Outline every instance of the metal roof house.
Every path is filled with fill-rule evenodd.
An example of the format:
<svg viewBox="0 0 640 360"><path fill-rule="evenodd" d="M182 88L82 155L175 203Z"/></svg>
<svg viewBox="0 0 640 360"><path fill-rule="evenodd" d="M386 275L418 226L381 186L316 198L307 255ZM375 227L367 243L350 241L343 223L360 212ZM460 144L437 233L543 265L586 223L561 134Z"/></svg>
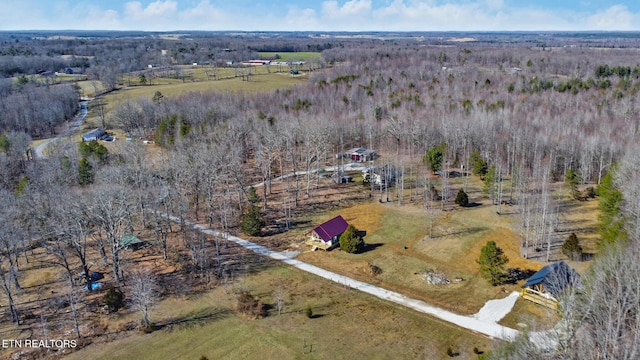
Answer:
<svg viewBox="0 0 640 360"><path fill-rule="evenodd" d="M309 235L308 243L313 246L327 250L335 246L339 245L339 236L346 231L348 227L348 223L339 215L330 220L319 225L306 234Z"/></svg>
<svg viewBox="0 0 640 360"><path fill-rule="evenodd" d="M558 303L558 299L568 286L581 286L580 275L572 268L563 261L554 263L550 264L544 267L530 277L522 287L522 297L526 299L550 308L557 309Z"/></svg>
<svg viewBox="0 0 640 360"><path fill-rule="evenodd" d="M344 153L344 157L349 159L355 162L365 162L374 160L378 157L377 153L373 150L360 147L358 148L353 148L348 150Z"/></svg>
<svg viewBox="0 0 640 360"><path fill-rule="evenodd" d="M97 128L88 132L84 135L82 137L82 141L88 142L89 141L96 141L106 136L107 136L107 134L105 130L101 128Z"/></svg>

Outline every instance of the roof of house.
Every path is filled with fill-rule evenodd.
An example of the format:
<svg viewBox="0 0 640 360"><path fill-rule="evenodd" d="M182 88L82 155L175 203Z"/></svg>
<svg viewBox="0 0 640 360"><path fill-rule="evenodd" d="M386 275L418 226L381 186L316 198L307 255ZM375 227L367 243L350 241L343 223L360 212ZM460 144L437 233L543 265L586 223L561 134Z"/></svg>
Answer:
<svg viewBox="0 0 640 360"><path fill-rule="evenodd" d="M83 137L90 137L94 136L99 137L105 134L106 133L104 129L100 128L96 128L86 133Z"/></svg>
<svg viewBox="0 0 640 360"><path fill-rule="evenodd" d="M530 277L522 287L524 288L539 284L544 286L545 291L556 297L561 293L563 289L570 285L576 286L580 286L580 275L572 268L563 261L550 264L544 267Z"/></svg>
<svg viewBox="0 0 640 360"><path fill-rule="evenodd" d="M332 238L341 234L348 228L348 223L339 215L334 218L324 223L319 225L312 230L314 232L324 241L330 241Z"/></svg>
<svg viewBox="0 0 640 360"><path fill-rule="evenodd" d="M349 154L349 155L353 154L368 155L375 153L375 151L371 149L367 149L362 147L357 147L359 148L353 148L346 151L345 154Z"/></svg>

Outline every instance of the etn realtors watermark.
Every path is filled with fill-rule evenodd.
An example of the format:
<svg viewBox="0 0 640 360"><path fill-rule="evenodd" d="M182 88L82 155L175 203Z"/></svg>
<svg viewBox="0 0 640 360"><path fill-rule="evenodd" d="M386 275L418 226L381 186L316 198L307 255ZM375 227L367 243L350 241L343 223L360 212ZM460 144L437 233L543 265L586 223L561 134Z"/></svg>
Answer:
<svg viewBox="0 0 640 360"><path fill-rule="evenodd" d="M0 343L0 347L4 349L15 348L35 348L58 349L75 348L77 345L76 340L71 340L49 339L45 340L35 339L2 339Z"/></svg>

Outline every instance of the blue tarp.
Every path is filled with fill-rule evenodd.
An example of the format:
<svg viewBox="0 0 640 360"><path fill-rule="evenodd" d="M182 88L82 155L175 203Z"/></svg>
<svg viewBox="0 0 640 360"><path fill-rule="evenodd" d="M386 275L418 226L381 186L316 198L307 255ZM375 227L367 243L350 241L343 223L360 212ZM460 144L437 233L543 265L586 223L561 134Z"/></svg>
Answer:
<svg viewBox="0 0 640 360"><path fill-rule="evenodd" d="M92 290L95 290L103 286L103 283L101 282L92 282L91 285ZM83 288L83 290L87 291L88 290L88 286L86 284Z"/></svg>

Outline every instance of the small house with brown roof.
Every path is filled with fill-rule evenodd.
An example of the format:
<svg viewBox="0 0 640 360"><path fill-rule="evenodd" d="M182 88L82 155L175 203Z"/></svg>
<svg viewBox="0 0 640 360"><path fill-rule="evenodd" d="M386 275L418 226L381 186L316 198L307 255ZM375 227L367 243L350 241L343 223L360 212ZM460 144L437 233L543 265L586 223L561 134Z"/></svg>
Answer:
<svg viewBox="0 0 640 360"><path fill-rule="evenodd" d="M316 247L327 250L339 245L339 236L346 231L348 227L348 223L339 215L317 226L306 234L309 236L307 243Z"/></svg>

